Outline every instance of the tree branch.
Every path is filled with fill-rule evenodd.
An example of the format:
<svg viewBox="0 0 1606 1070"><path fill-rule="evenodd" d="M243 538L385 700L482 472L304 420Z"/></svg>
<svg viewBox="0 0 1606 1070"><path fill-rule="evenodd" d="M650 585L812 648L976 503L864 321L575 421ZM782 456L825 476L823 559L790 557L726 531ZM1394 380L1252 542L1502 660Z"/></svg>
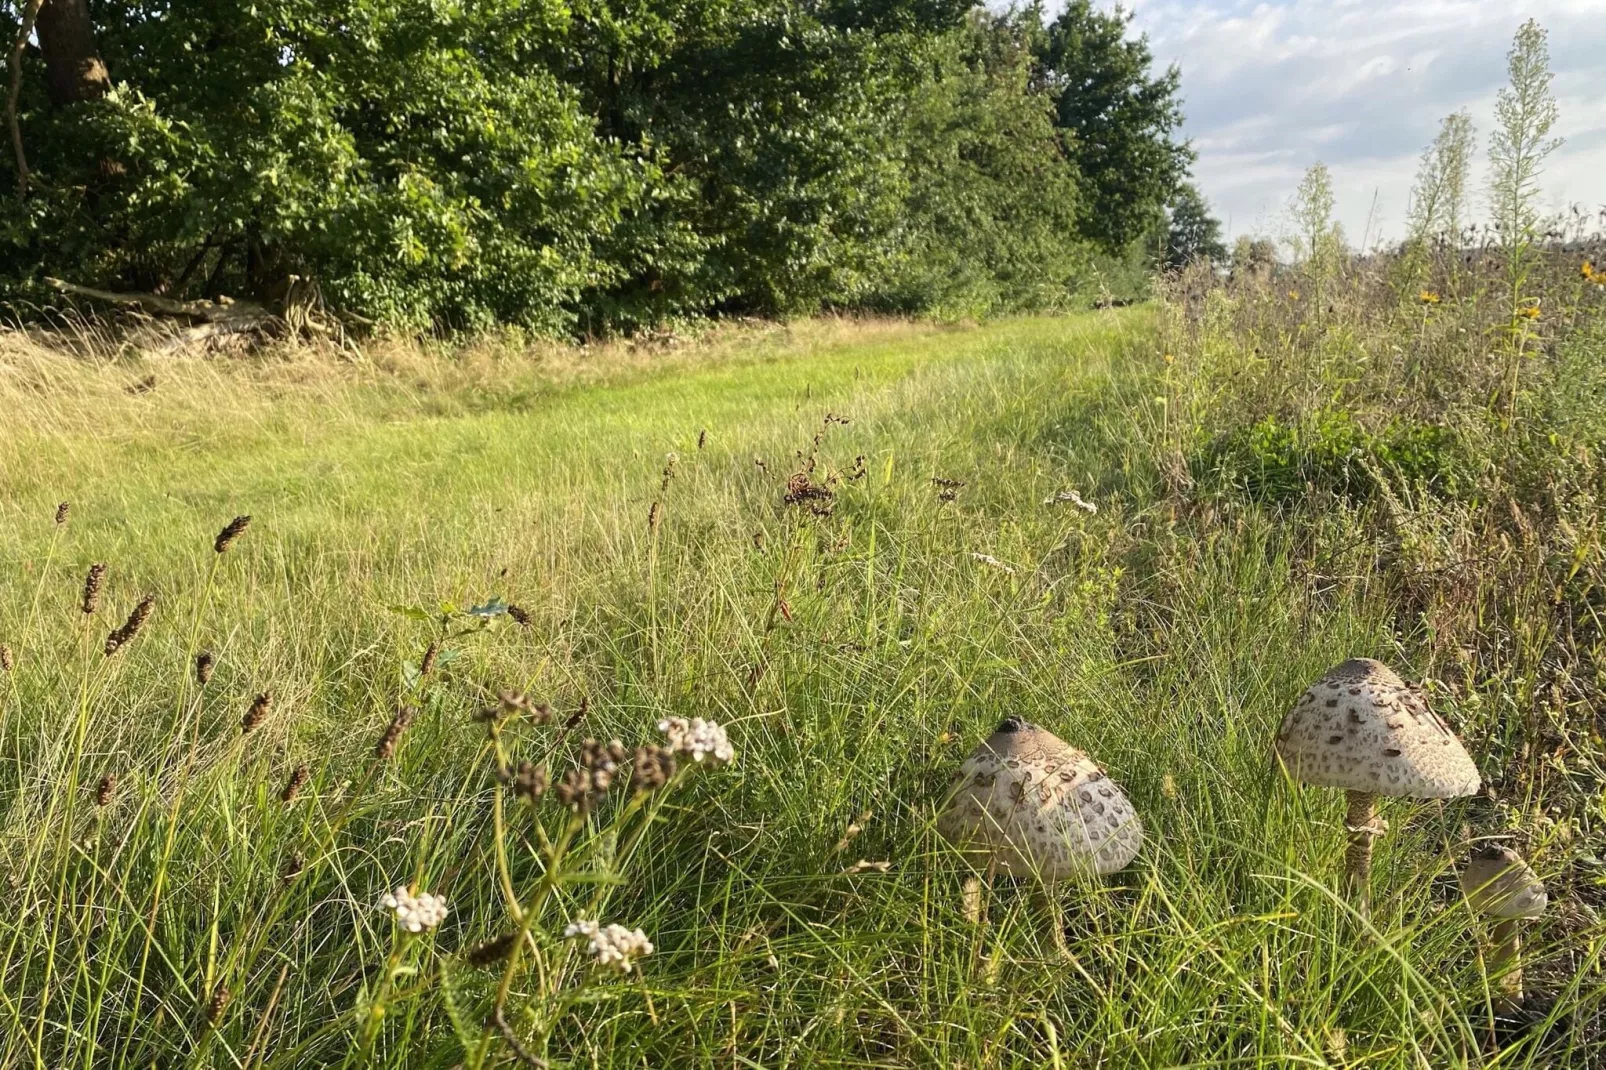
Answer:
<svg viewBox="0 0 1606 1070"><path fill-rule="evenodd" d="M30 173L25 154L18 116L18 109L21 87L21 64L27 41L34 28L43 0L29 0L23 16L20 30L9 58L9 74L10 78L6 109L6 116L17 166L19 197L27 197Z"/></svg>

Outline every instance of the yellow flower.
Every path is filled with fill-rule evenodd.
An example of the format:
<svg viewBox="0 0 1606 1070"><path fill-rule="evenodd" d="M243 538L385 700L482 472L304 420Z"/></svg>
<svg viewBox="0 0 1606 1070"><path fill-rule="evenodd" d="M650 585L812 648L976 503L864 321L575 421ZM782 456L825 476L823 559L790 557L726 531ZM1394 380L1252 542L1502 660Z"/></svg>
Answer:
<svg viewBox="0 0 1606 1070"><path fill-rule="evenodd" d="M1424 289L1419 292L1419 301L1425 305L1435 305L1439 303L1441 299L1439 294L1431 290Z"/></svg>
<svg viewBox="0 0 1606 1070"><path fill-rule="evenodd" d="M1537 303L1526 305L1519 309L1519 315L1524 318L1531 320L1536 320L1540 315L1540 309Z"/></svg>
<svg viewBox="0 0 1606 1070"><path fill-rule="evenodd" d="M1288 299L1297 301L1300 296L1299 290L1295 289L1288 290Z"/></svg>
<svg viewBox="0 0 1606 1070"><path fill-rule="evenodd" d="M1163 356L1163 362L1167 365L1171 365L1175 363L1175 358L1173 354L1169 353L1165 353Z"/></svg>
<svg viewBox="0 0 1606 1070"><path fill-rule="evenodd" d="M1595 271L1591 261L1583 261L1580 269L1581 275L1585 280L1594 281L1596 277Z"/></svg>

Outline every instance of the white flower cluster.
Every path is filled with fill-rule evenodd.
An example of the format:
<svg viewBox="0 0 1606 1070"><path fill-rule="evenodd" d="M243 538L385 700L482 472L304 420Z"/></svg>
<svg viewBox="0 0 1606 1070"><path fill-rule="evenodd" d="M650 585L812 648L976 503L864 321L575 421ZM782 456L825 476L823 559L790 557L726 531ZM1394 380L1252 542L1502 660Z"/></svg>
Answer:
<svg viewBox="0 0 1606 1070"><path fill-rule="evenodd" d="M690 756L693 761L701 763L708 759L710 765L721 765L734 760L734 751L728 739L725 729L716 723L699 718L688 721L678 716L658 721L657 729L667 737L670 749L676 753Z"/></svg>
<svg viewBox="0 0 1606 1070"><path fill-rule="evenodd" d="M654 946L641 929L631 930L617 924L602 925L594 920L582 920L571 923L564 929L565 938L588 938L590 952L596 965L627 974L632 970L636 959L645 957L653 952Z"/></svg>
<svg viewBox="0 0 1606 1070"><path fill-rule="evenodd" d="M399 887L381 900L381 907L388 912L393 912L398 923L410 932L416 933L436 927L444 920L448 912L448 905L445 897L424 892L414 895L404 887Z"/></svg>

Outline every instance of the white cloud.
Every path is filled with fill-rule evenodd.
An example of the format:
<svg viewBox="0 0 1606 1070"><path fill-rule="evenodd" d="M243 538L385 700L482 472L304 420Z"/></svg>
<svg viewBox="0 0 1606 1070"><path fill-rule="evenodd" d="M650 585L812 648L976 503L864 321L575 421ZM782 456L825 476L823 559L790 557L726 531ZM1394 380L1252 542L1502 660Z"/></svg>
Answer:
<svg viewBox="0 0 1606 1070"><path fill-rule="evenodd" d="M1473 115L1479 138L1478 187L1496 93L1506 80L1505 55L1520 22L1532 16L1548 29L1564 147L1549 161L1543 184L1553 207L1580 200L1593 209L1606 202L1606 97L1599 74L1606 51L1606 0L1425 0L1409 4L1377 0L1292 0L1280 3L1234 0L1128 0L1135 13L1134 30L1147 33L1158 61L1179 64L1187 118L1185 129L1199 153L1194 175L1231 233L1278 231L1285 203L1305 167L1320 159L1334 175L1338 217L1353 242L1364 235L1400 236L1418 158L1444 115L1466 106Z"/></svg>

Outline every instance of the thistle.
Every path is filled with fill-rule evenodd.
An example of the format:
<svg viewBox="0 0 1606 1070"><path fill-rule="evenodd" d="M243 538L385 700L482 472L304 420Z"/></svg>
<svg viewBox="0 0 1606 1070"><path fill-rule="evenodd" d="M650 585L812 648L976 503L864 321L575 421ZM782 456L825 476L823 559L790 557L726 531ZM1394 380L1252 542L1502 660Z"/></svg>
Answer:
<svg viewBox="0 0 1606 1070"><path fill-rule="evenodd" d="M378 761L387 761L393 757L399 740L416 714L416 710L410 706L401 706L397 710L374 750Z"/></svg>
<svg viewBox="0 0 1606 1070"><path fill-rule="evenodd" d="M108 635L104 648L105 655L109 657L119 649L133 640L145 624L154 606L156 595L153 593L146 596L137 604L120 627Z"/></svg>
<svg viewBox="0 0 1606 1070"><path fill-rule="evenodd" d="M288 804L294 802L309 779L310 771L307 765L303 764L296 767L290 775L284 788L281 793L281 799L283 803Z"/></svg>
<svg viewBox="0 0 1606 1070"><path fill-rule="evenodd" d="M70 508L70 503L64 501L58 504L55 514L55 524L60 525L65 524L69 518Z"/></svg>
<svg viewBox="0 0 1606 1070"><path fill-rule="evenodd" d="M249 526L252 518L248 515L242 515L234 518L222 529L215 540L214 547L215 552L219 554L226 552L237 538L244 533Z"/></svg>
<svg viewBox="0 0 1606 1070"><path fill-rule="evenodd" d="M81 603L82 613L90 616L96 612L99 604L100 594L107 567L105 563L94 563L89 568L84 584Z"/></svg>
<svg viewBox="0 0 1606 1070"><path fill-rule="evenodd" d="M261 726L271 711L272 707L272 699L271 692L265 692L257 695L241 721L242 736L249 734Z"/></svg>
<svg viewBox="0 0 1606 1070"><path fill-rule="evenodd" d="M215 664L215 655L209 651L203 651L196 656L195 663L195 674L198 684L203 687L208 683L212 676Z"/></svg>
<svg viewBox="0 0 1606 1070"><path fill-rule="evenodd" d="M96 807L103 808L109 805L114 796L117 783L117 776L113 773L107 773L100 779L95 792Z"/></svg>

